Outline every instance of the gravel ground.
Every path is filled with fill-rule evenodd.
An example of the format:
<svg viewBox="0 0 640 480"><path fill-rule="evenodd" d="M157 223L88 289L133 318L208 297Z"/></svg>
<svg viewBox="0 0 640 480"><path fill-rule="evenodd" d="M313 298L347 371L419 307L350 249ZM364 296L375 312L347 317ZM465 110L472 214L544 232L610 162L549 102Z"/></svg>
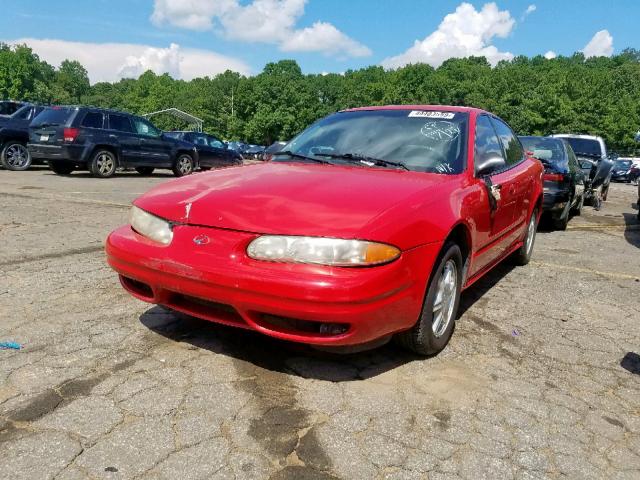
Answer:
<svg viewBox="0 0 640 480"><path fill-rule="evenodd" d="M59 178L44 168L23 172L0 172L0 341L17 341L24 345L22 351L0 350L0 477L13 479L162 478L254 479L563 478L640 479L640 225L636 222L635 187L615 183L601 212L588 207L562 232L540 230L531 264L526 267L501 266L463 295L462 314L449 347L435 358L417 358L389 345L360 355L334 356L171 313L136 300L125 293L105 261L102 245L108 231L125 222L129 201L169 176L142 177L127 173L110 180L98 180L81 173Z"/></svg>

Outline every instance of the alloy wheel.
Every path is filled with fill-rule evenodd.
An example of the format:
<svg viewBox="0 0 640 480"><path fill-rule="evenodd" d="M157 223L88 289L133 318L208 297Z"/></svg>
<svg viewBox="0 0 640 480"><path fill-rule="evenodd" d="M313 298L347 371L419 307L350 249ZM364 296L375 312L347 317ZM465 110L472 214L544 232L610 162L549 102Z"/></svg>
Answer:
<svg viewBox="0 0 640 480"><path fill-rule="evenodd" d="M530 255L533 247L536 230L536 214L532 215L527 229L526 246L525 248L527 256Z"/></svg>
<svg viewBox="0 0 640 480"><path fill-rule="evenodd" d="M28 164L29 160L29 155L28 151L24 145L18 144L14 144L9 146L5 152L6 162L9 167L18 169L24 167Z"/></svg>
<svg viewBox="0 0 640 480"><path fill-rule="evenodd" d="M433 315L432 328L434 336L438 338L443 335L452 320L456 299L458 279L458 273L455 261L450 258L443 267L437 286L433 308Z"/></svg>
<svg viewBox="0 0 640 480"><path fill-rule="evenodd" d="M115 165L112 157L106 153L101 153L98 157L96 164L99 174L102 176L110 175L113 170Z"/></svg>
<svg viewBox="0 0 640 480"><path fill-rule="evenodd" d="M178 162L178 168L180 172L184 175L186 175L190 173L192 169L192 164L190 158L186 157L181 157Z"/></svg>

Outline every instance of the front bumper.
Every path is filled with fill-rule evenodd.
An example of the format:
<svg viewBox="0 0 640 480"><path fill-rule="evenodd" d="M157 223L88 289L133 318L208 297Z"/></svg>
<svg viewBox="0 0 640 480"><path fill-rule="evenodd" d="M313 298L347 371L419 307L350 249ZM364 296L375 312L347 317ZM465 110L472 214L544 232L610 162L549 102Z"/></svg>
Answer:
<svg viewBox="0 0 640 480"><path fill-rule="evenodd" d="M160 304L206 320L256 331L285 340L328 346L358 345L367 343L413 326L420 314L428 278L441 246L436 242L405 251L396 261L386 265L367 268L340 268L312 265L279 263L251 260L245 253L246 247L256 234L203 227L175 226L172 244L168 246L159 245L139 235L128 226L123 226L109 235L106 245L108 264L119 273L122 286L136 297L147 302ZM324 325L340 325L345 330L337 334L322 332L320 326ZM211 240L207 245L195 245L193 237L205 235Z"/></svg>

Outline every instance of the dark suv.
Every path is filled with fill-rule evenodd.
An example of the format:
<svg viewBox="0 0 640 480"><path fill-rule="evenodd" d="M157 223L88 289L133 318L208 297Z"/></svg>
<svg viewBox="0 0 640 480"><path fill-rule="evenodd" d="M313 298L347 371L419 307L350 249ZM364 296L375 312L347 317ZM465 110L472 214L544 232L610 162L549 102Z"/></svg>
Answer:
<svg viewBox="0 0 640 480"><path fill-rule="evenodd" d="M232 149L228 148L228 145L213 135L198 132L186 131L174 131L170 132L166 132L165 135L180 140L186 141L194 145L198 153L199 161L199 165L202 170L207 170L214 168L237 165L243 165L242 157L239 153Z"/></svg>
<svg viewBox="0 0 640 480"><path fill-rule="evenodd" d="M156 168L171 169L176 176L190 175L198 164L197 152L192 144L168 136L144 118L126 113L90 107L65 106L48 108L44 110L31 122L28 149L33 158L47 160L51 169L57 174L70 174L75 168L88 169L95 177L104 178L112 176L118 168L133 168L141 174L149 176Z"/></svg>
<svg viewBox="0 0 640 480"><path fill-rule="evenodd" d="M26 146L29 139L29 123L46 107L35 105L25 105L10 116L4 123L0 123L0 161L5 168L11 170L25 170L30 167L32 160Z"/></svg>

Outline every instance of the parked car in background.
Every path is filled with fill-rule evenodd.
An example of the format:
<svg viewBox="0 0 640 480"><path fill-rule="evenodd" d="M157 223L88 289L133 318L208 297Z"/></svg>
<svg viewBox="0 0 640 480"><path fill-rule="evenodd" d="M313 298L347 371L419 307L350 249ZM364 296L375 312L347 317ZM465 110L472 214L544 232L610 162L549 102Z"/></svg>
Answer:
<svg viewBox="0 0 640 480"><path fill-rule="evenodd" d="M0 117L8 117L10 116L23 106L27 104L27 102L7 100L2 100L4 101L0 101Z"/></svg>
<svg viewBox="0 0 640 480"><path fill-rule="evenodd" d="M12 114L0 128L0 161L3 167L9 170L19 171L28 169L32 163L32 159L27 147L29 136L29 125L32 119L40 113L45 107L41 106L27 104Z"/></svg>
<svg viewBox="0 0 640 480"><path fill-rule="evenodd" d="M582 169L586 176L585 181L585 201L591 204L598 210L602 202L607 200L611 178L611 173L613 165L613 161L609 157L604 139L598 136L571 134L555 134L550 137L565 138L571 146Z"/></svg>
<svg viewBox="0 0 640 480"><path fill-rule="evenodd" d="M638 163L633 163L629 172L629 181L635 184L638 184L638 181L640 177L640 162Z"/></svg>
<svg viewBox="0 0 640 480"><path fill-rule="evenodd" d="M198 154L200 170L208 170L212 168L218 168L237 165L242 165L242 157L239 153L232 149L228 148L227 144L222 141L215 136L198 132L184 131L165 132L166 136L191 143L195 146Z"/></svg>
<svg viewBox="0 0 640 480"><path fill-rule="evenodd" d="M612 175L611 177L612 181L618 181L625 182L629 183L631 181L630 177L631 169L634 163L629 159L618 158L614 162L612 169Z"/></svg>
<svg viewBox="0 0 640 480"><path fill-rule="evenodd" d="M263 154L262 159L264 161L270 161L275 153L282 151L283 147L288 143L284 141L276 141L268 147L265 150Z"/></svg>
<svg viewBox="0 0 640 480"><path fill-rule="evenodd" d="M565 230L569 221L571 214L580 215L584 200L584 183L585 176L569 143L565 139L534 136L523 136L518 137L526 150L530 152L533 157L541 161L544 167L543 181L544 185L544 194L543 209L551 218L556 229Z"/></svg>
<svg viewBox="0 0 640 480"><path fill-rule="evenodd" d="M214 322L253 330L282 339L329 347L370 348L385 342L395 335L401 345L420 354L433 354L443 350L453 331L461 292L513 253L518 264L526 264L531 257L542 203L542 164L528 155L507 123L487 112L473 108L433 106L390 106L353 109L332 114L301 133L269 162L222 170L159 185L133 202L130 223L110 233L106 245L108 263L118 272L123 287L137 298Z"/></svg>
<svg viewBox="0 0 640 480"><path fill-rule="evenodd" d="M230 141L232 142L228 142L228 148L240 154L249 146L246 143L237 141Z"/></svg>
<svg viewBox="0 0 640 480"><path fill-rule="evenodd" d="M264 152L266 148L265 146L257 145L249 145L242 154L244 158L259 160L261 160L263 156Z"/></svg>
<svg viewBox="0 0 640 480"><path fill-rule="evenodd" d="M90 107L66 106L46 108L31 122L28 149L33 158L46 160L53 171L59 174L68 174L77 169L88 169L95 177L102 178L112 177L117 168L133 168L141 174L148 175L156 169L171 169L176 177L191 174L198 164L198 154L193 144L167 136L145 118L122 112Z"/></svg>

